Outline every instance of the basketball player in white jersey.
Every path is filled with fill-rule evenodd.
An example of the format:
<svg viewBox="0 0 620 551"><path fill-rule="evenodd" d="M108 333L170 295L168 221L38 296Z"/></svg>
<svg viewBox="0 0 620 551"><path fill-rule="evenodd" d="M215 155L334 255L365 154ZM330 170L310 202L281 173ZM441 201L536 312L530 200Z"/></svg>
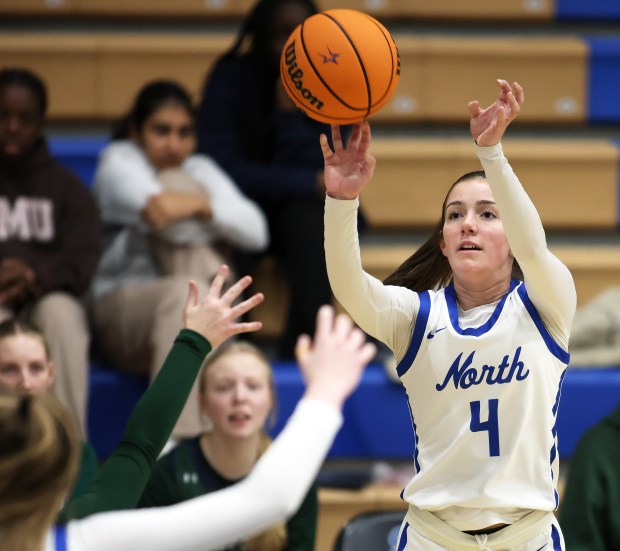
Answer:
<svg viewBox="0 0 620 551"><path fill-rule="evenodd" d="M338 127L332 127L334 152L322 135L327 195L325 210L325 244L328 272L333 292L361 328L390 347L399 361L397 371L408 395L415 445L413 456L416 472L401 495L410 504L399 535L398 551L488 550L493 551L564 551L562 534L553 513L557 506L558 465L556 419L562 380L569 360L567 350L569 332L576 305L576 293L571 273L547 248L544 230L537 212L503 154L500 141L509 123L517 116L523 101L523 89L499 79L499 99L483 110L477 101L469 102L473 145L484 170L461 177L450 189L443 206L441 219L428 241L382 284L362 270L356 226L359 194L374 174L375 160L370 151L370 129L367 122L357 125L345 148Z"/></svg>

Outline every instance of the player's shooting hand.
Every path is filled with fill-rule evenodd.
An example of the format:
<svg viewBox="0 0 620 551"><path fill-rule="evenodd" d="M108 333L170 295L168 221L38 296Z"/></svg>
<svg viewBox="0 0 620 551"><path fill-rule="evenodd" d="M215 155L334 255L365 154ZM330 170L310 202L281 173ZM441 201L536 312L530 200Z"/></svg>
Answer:
<svg viewBox="0 0 620 551"><path fill-rule="evenodd" d="M498 78L497 82L500 89L499 97L488 107L483 110L477 100L472 101L467 105L470 113L470 128L472 136L479 146L487 147L499 143L507 127L518 115L525 96L522 87L515 81L512 86L504 80Z"/></svg>
<svg viewBox="0 0 620 551"><path fill-rule="evenodd" d="M367 343L365 334L358 328L354 327L350 317L345 314L335 315L332 306L322 306L318 311L314 343L308 335L300 335L296 348L297 359L305 379L307 388L304 396L323 400L341 408L345 400L358 385L365 367L376 353L375 344Z"/></svg>
<svg viewBox="0 0 620 551"><path fill-rule="evenodd" d="M234 302L252 282L252 278L248 276L243 277L222 294L224 283L229 271L227 266L223 265L219 269L204 299L200 300L196 281L190 280L187 300L185 306L183 319L185 328L191 329L203 335L210 343L213 349L232 336L238 334L257 331L262 328L262 322L238 322L237 319L263 301L264 297L262 293L257 293L248 299L233 306Z"/></svg>
<svg viewBox="0 0 620 551"><path fill-rule="evenodd" d="M327 194L338 199L353 199L358 197L364 187L373 176L376 160L370 151L371 136L369 123L365 122L354 125L348 144L344 146L339 125L332 125L331 127L334 150L332 152L325 134L321 134L320 141L324 159L324 178Z"/></svg>

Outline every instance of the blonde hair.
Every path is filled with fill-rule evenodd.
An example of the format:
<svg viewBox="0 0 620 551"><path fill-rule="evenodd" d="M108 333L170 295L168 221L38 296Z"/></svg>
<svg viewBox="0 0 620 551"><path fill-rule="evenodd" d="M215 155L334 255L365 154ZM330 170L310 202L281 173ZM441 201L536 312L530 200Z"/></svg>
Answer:
<svg viewBox="0 0 620 551"><path fill-rule="evenodd" d="M50 360L50 349L48 341L42 331L34 325L27 322L11 318L0 323L0 341L6 338L18 335L27 335L41 342L44 348L46 356L46 359Z"/></svg>
<svg viewBox="0 0 620 551"><path fill-rule="evenodd" d="M267 367L268 382L273 405L266 424L269 428L275 424L276 400L277 396L271 363L262 351L254 345L246 341L233 341L216 349L209 354L203 364L199 382L199 391L202 396L206 389L206 377L209 367L224 357L236 354L251 354ZM242 551L278 551L284 548L287 542L286 525L282 522L242 543ZM268 449L272 441L264 429L260 435L256 461Z"/></svg>
<svg viewBox="0 0 620 551"><path fill-rule="evenodd" d="M202 397L206 389L206 376L210 367L223 357L236 354L250 354L257 358L267 369L268 382L270 393L272 400L272 408L266 422L266 428L271 429L275 424L275 420L277 413L277 396L273 371L270 361L266 356L258 347L247 341L232 341L214 350L207 356L202 365L199 377L199 392Z"/></svg>
<svg viewBox="0 0 620 551"><path fill-rule="evenodd" d="M76 426L65 408L51 396L33 396L0 389L0 530L3 548L19 551L28 551L41 548L46 532L52 525L77 473L79 454L79 438Z"/></svg>

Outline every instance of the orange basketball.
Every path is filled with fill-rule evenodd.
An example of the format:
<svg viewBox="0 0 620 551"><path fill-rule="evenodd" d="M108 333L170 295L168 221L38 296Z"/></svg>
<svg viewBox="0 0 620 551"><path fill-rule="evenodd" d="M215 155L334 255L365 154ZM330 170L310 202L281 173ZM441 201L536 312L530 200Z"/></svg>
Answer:
<svg viewBox="0 0 620 551"><path fill-rule="evenodd" d="M384 106L393 94L399 80L400 66L397 48L390 34L384 26L372 17L360 11L348 9L332 9L314 15L308 18L295 29L287 41L281 55L280 72L285 89L292 100L309 117L328 124L350 124L364 120Z"/></svg>

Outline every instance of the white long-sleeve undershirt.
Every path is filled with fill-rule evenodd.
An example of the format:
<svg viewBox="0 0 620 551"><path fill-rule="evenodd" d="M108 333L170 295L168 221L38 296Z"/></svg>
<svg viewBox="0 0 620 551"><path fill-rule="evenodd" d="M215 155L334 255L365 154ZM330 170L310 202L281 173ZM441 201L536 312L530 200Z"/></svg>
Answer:
<svg viewBox="0 0 620 551"><path fill-rule="evenodd" d="M139 548L154 551L209 551L223 548L244 540L293 514L297 510L321 466L342 423L342 413L325 401L304 398L299 402L287 425L244 480L223 490L166 507L104 513L69 523L67 527L67 551L134 551ZM56 551L53 542L53 533L49 532L44 551Z"/></svg>

